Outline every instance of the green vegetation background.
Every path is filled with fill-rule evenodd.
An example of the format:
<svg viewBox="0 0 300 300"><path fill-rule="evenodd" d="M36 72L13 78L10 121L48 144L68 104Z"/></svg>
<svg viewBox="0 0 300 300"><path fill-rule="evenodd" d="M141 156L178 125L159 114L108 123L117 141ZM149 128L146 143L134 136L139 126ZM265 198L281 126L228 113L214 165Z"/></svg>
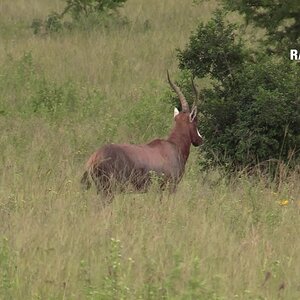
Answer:
<svg viewBox="0 0 300 300"><path fill-rule="evenodd" d="M85 161L92 151L105 142L144 142L152 138L166 136L172 124L173 107L162 100L170 93L165 77L166 69L175 75L177 70L176 48L183 48L199 20L206 21L217 4L213 1L194 6L191 1L154 0L148 1L129 0L120 13L128 18L128 23L107 27L94 27L90 30L75 30L52 34L33 35L30 25L34 18L44 18L52 11L62 11L64 1L2 0L0 4L0 274L0 299L277 299L299 299L300 279L300 223L299 219L300 199L299 175L295 172L287 176L284 167L281 172L282 177L277 185L267 184L265 177L251 179L241 176L226 181L218 171L200 172L197 164L200 153L193 150L182 182L175 196L164 196L162 203L155 189L144 195L119 195L111 206L102 209L94 190L82 193L79 183Z"/></svg>

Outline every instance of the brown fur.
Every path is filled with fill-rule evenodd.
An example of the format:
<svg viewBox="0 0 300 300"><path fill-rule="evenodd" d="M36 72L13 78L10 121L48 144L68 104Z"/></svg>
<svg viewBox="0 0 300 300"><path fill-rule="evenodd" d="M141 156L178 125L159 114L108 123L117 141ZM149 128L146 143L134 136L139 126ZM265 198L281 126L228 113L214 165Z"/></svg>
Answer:
<svg viewBox="0 0 300 300"><path fill-rule="evenodd" d="M196 117L191 123L189 116L189 112L180 112L175 118L175 124L172 131L167 139L156 139L146 144L135 145L131 144L109 144L105 145L96 151L89 159L86 164L86 171L83 176L81 181L88 189L90 186L89 175L94 180L98 192L104 193L107 196L112 194L115 182L119 186L124 187L129 184L139 191L146 191L151 181L151 173L154 173L163 178L162 188L169 182L173 190L181 179L184 172L185 165L189 155L191 144L198 146L202 143L202 139L197 132L197 121Z"/></svg>

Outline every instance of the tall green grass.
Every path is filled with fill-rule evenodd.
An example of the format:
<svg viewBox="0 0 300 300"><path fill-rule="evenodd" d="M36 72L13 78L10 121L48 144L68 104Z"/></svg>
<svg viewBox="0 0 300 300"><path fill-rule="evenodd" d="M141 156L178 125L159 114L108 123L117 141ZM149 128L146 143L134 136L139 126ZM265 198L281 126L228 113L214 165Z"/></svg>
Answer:
<svg viewBox="0 0 300 300"><path fill-rule="evenodd" d="M266 177L250 178L241 175L226 180L219 169L201 174L198 167L199 150L193 149L184 178L174 196L163 195L162 202L154 186L150 193L117 195L112 205L103 208L94 190L82 192L79 183L85 161L96 148L106 142L145 142L152 138L166 136L172 124L172 107L163 98L169 92L165 77L167 68L176 77L176 48L185 44L198 19L207 20L216 3L212 1L198 6L193 5L191 1L145 1L129 0L121 12L131 22L124 27L100 28L88 32L76 31L50 35L34 36L29 26L33 18L46 16L51 10L61 10L62 1L4 0L0 4L0 131L0 299L278 299L299 299L300 257L299 222L300 198L299 173L283 175L279 184L270 183Z"/></svg>

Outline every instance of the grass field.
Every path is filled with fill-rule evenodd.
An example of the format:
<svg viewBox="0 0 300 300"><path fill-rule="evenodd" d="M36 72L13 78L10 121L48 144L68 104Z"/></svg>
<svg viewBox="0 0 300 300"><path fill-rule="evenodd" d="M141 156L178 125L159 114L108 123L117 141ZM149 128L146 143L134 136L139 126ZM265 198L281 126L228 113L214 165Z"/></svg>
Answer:
<svg viewBox="0 0 300 300"><path fill-rule="evenodd" d="M0 276L0 299L236 299L300 299L300 179L297 173L282 177L278 186L262 176L254 179L241 176L226 181L218 170L202 173L198 169L198 150L193 149L184 178L175 195L161 197L154 187L147 195L127 194L117 196L112 205L103 208L93 189L83 192L79 184L86 158L104 142L145 142L153 138L166 136L172 124L173 108L162 99L169 91L165 76L167 68L175 79L178 74L176 49L184 46L199 20L208 20L217 3L213 1L193 6L192 1L156 0L146 1L130 0L120 12L129 19L128 25L48 35L33 35L30 25L33 18L43 18L53 10L62 10L64 1L36 0L1 0L0 5Z"/></svg>

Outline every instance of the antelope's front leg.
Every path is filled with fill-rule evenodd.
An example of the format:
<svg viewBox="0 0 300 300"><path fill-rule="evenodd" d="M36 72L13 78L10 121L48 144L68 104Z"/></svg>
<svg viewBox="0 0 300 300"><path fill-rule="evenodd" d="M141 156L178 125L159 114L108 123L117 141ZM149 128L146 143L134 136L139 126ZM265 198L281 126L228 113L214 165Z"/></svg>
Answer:
<svg viewBox="0 0 300 300"><path fill-rule="evenodd" d="M171 194L175 193L176 192L177 184L177 180L175 178L169 177L165 177L162 181L160 185L160 187L161 191L165 191L167 188L168 193Z"/></svg>

